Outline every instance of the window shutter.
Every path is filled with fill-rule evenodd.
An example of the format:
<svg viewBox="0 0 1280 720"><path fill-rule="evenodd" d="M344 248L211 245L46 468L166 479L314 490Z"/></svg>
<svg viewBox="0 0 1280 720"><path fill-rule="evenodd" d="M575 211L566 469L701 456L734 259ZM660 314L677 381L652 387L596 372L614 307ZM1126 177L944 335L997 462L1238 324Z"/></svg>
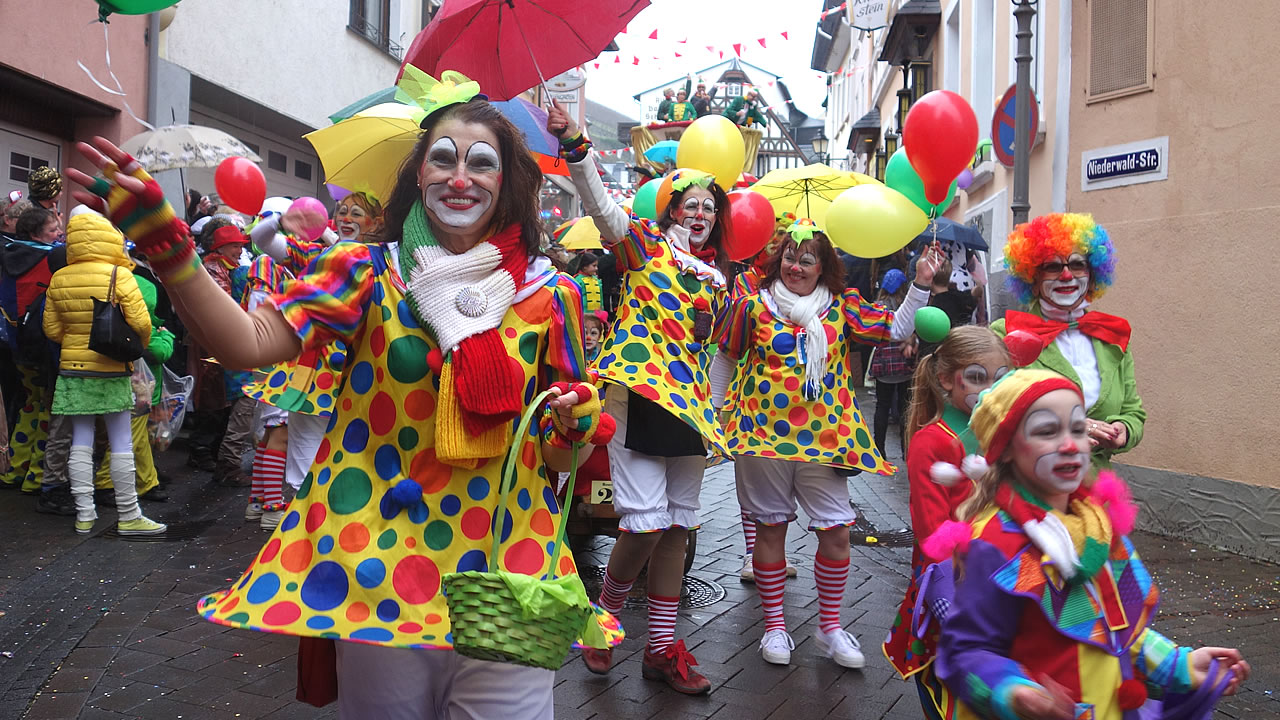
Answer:
<svg viewBox="0 0 1280 720"><path fill-rule="evenodd" d="M1151 0L1090 0L1090 68L1089 99L1099 99L1151 87L1150 48Z"/></svg>

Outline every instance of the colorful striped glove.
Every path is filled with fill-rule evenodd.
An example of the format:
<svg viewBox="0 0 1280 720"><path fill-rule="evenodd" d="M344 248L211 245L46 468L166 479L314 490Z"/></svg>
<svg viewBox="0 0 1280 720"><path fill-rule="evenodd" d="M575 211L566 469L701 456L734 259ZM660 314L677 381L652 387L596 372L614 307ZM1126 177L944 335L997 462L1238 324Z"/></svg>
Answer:
<svg viewBox="0 0 1280 720"><path fill-rule="evenodd" d="M88 189L103 200L103 206L98 208L145 254L156 272L166 283L181 282L190 277L201 266L187 224L176 216L159 185L134 158L126 155L127 161L122 167L110 162L104 169L105 178L99 177ZM145 186L139 194L132 194L113 181L120 171L137 179Z"/></svg>
<svg viewBox="0 0 1280 720"><path fill-rule="evenodd" d="M572 384L562 382L551 385L560 390L562 395L575 391L581 401L570 409L575 422L567 425L558 412L549 407L541 425L546 439L552 446L566 448L571 447L571 443L590 443L598 446L607 444L616 430L616 424L613 418L602 410L602 405L599 393L595 386L582 383Z"/></svg>

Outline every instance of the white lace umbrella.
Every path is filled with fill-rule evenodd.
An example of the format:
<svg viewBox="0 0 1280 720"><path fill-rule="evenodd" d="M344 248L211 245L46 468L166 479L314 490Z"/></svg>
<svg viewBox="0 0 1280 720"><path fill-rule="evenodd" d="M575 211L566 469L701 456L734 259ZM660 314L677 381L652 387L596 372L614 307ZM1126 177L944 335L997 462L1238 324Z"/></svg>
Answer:
<svg viewBox="0 0 1280 720"><path fill-rule="evenodd" d="M254 162L262 162L261 158L243 143L222 130L198 125L172 125L141 133L122 144L122 149L132 155L150 172L186 168L215 168L225 159L238 156L245 157Z"/></svg>

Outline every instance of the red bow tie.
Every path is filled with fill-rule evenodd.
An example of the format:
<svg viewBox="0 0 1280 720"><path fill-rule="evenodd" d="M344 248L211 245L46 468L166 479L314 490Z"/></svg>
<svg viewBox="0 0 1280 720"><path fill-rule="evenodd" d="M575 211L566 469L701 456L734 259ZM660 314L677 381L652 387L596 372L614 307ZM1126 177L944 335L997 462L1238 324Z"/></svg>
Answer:
<svg viewBox="0 0 1280 720"><path fill-rule="evenodd" d="M1126 319L1100 312L1087 312L1077 320L1070 323L1045 319L1029 313L1009 309L1006 314L1006 332L1011 333L1017 331L1026 331L1040 338L1046 348L1062 331L1075 327L1088 336L1119 347L1122 351L1126 351L1132 330Z"/></svg>

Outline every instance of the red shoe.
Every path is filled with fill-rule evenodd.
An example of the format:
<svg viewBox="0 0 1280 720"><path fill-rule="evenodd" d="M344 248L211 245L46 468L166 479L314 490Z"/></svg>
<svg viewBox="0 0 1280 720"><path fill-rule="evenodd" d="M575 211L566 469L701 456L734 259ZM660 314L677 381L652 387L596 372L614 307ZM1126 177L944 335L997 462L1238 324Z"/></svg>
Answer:
<svg viewBox="0 0 1280 720"><path fill-rule="evenodd" d="M694 695L708 694L711 690L710 680L691 668L698 662L686 648L683 640L679 640L661 654L654 654L646 648L642 664L642 674L644 678L652 680L663 680L673 689L683 694Z"/></svg>
<svg viewBox="0 0 1280 720"><path fill-rule="evenodd" d="M601 675L607 674L611 668L612 662L612 648L605 649L587 648L583 648L581 652L585 665L590 672Z"/></svg>

